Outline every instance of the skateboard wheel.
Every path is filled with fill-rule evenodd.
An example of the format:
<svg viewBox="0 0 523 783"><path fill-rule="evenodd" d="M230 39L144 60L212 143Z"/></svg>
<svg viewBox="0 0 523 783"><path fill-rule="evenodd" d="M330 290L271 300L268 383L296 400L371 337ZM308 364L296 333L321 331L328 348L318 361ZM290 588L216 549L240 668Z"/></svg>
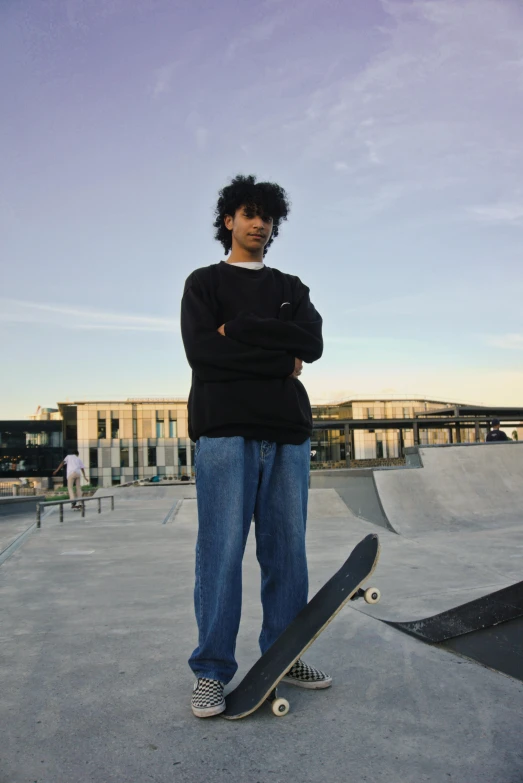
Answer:
<svg viewBox="0 0 523 783"><path fill-rule="evenodd" d="M282 698L278 698L273 701L271 705L272 711L275 716L281 717L285 715L289 712L290 704L286 699Z"/></svg>
<svg viewBox="0 0 523 783"><path fill-rule="evenodd" d="M378 603L381 597L381 591L377 588L369 588L364 591L364 598L367 603L372 604Z"/></svg>

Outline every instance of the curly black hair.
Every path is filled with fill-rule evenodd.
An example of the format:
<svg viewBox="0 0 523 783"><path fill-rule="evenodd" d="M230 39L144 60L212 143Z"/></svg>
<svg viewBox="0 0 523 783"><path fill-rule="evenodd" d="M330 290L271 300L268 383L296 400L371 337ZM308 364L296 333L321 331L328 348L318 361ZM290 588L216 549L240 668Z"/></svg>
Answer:
<svg viewBox="0 0 523 783"><path fill-rule="evenodd" d="M268 182L257 182L255 175L237 175L232 181L219 192L219 196L215 211L216 218L213 225L216 229L215 239L222 244L226 253L230 252L232 245L232 232L225 227L224 220L226 215L234 216L237 210L244 205L255 209L257 214L272 217L273 221L272 234L264 249L264 256L273 241L278 235L281 221L286 220L290 209L290 203L285 190L279 184Z"/></svg>

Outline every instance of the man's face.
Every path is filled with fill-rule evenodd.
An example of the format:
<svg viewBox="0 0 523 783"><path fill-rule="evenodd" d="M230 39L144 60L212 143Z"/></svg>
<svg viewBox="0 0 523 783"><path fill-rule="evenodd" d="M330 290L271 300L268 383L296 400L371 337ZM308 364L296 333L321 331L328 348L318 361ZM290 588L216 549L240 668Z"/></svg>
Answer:
<svg viewBox="0 0 523 783"><path fill-rule="evenodd" d="M246 250L254 254L261 249L263 249L271 237L273 224L273 219L267 215L261 214L259 210L253 206L244 205L237 210L234 216L225 216L225 224L228 229L232 231L232 235L233 241Z"/></svg>

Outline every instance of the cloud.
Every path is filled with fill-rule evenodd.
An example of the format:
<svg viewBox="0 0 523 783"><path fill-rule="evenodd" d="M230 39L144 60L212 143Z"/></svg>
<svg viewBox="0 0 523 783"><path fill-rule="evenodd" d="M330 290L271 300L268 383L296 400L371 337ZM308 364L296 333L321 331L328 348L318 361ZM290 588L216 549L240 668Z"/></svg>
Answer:
<svg viewBox="0 0 523 783"><path fill-rule="evenodd" d="M253 45L266 42L273 37L276 31L286 23L292 10L278 2L267 2L262 4L259 10L257 19L250 15L251 23L242 29L239 35L231 40L226 51L226 55L227 59L233 59L245 47L249 48Z"/></svg>
<svg viewBox="0 0 523 783"><path fill-rule="evenodd" d="M290 145L299 150L308 165L329 161L331 168L348 173L352 186L345 208L355 220L393 209L397 203L416 207L418 215L423 208L432 220L438 209L455 217L463 212L472 219L492 219L504 223L520 221L518 191L523 175L523 156L519 136L523 118L521 111L523 17L516 4L505 0L408 0L381 0L382 22L365 41L365 59L339 57L328 78L313 80L301 103L293 102L294 117L286 116L283 125ZM465 207L476 202L478 192L495 206ZM496 206L499 192L504 194L503 202ZM349 29L347 47L351 49Z"/></svg>
<svg viewBox="0 0 523 783"><path fill-rule="evenodd" d="M523 225L523 202L500 202L495 204L485 205L478 205L469 207L467 212L475 219L481 222L508 225Z"/></svg>
<svg viewBox="0 0 523 783"><path fill-rule="evenodd" d="M154 79L154 82L152 90L154 97L165 93L169 91L178 64L177 61L172 61L167 63L155 70L153 75Z"/></svg>
<svg viewBox="0 0 523 783"><path fill-rule="evenodd" d="M363 142L367 148L368 154L368 160L373 164L379 164L381 161L377 153L375 144L372 140L368 139Z"/></svg>
<svg viewBox="0 0 523 783"><path fill-rule="evenodd" d="M178 330L178 323L174 319L109 312L80 307L70 307L61 305L45 304L19 300L2 298L0 302L0 322L9 323L25 323L53 325L70 329L82 330L129 331L162 332L174 333Z"/></svg>
<svg viewBox="0 0 523 783"><path fill-rule="evenodd" d="M523 350L523 334L510 333L508 334L488 337L486 342L490 346L511 350Z"/></svg>
<svg viewBox="0 0 523 783"><path fill-rule="evenodd" d="M424 344L424 340L415 338L391 337L386 335L372 336L360 336L352 337L341 335L327 335L324 338L324 343L341 346L356 346L360 347L365 346L392 347L396 346L402 348L411 347L416 345L420 346Z"/></svg>
<svg viewBox="0 0 523 783"><path fill-rule="evenodd" d="M195 131L195 136L196 144L199 150L204 150L207 146L208 141L209 133L208 129L202 126L198 126Z"/></svg>

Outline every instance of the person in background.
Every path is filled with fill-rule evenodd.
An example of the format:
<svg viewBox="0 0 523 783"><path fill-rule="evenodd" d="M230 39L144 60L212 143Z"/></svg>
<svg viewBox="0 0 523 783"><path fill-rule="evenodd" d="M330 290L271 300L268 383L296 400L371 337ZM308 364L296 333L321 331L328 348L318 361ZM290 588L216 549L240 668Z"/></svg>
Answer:
<svg viewBox="0 0 523 783"><path fill-rule="evenodd" d="M58 467L53 473L53 476L57 474L65 464L67 469L67 483L70 500L74 500L82 497L81 478L82 472L86 484L88 483L85 471L85 467L79 456L78 450L71 450ZM77 510L80 508L79 504L73 503L72 509ZM76 497L75 494L75 486L76 488Z"/></svg>
<svg viewBox="0 0 523 783"><path fill-rule="evenodd" d="M492 421L492 428L487 435L486 442L500 442L512 440L506 435L506 433L500 429L500 422L497 418Z"/></svg>

